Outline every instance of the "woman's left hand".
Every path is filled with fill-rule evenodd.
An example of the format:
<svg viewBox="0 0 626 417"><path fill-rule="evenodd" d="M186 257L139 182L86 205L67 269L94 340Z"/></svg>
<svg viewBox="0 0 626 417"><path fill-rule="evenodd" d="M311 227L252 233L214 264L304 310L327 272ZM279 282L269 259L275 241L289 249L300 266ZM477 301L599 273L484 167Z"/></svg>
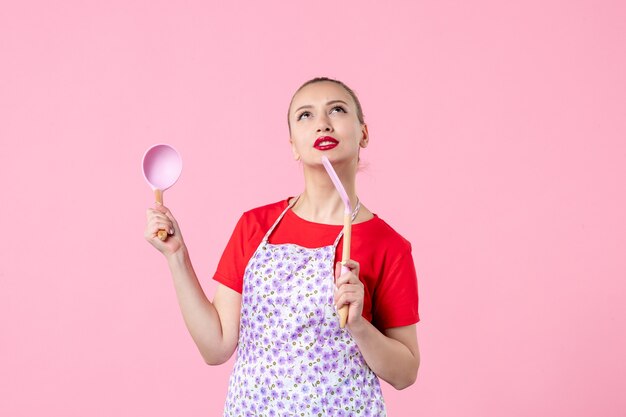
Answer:
<svg viewBox="0 0 626 417"><path fill-rule="evenodd" d="M345 265L350 270L341 276L341 262L337 262L335 270L336 287L334 301L337 308L338 309L345 304L349 304L348 317L346 325L349 328L359 323L363 320L362 315L364 299L364 286L359 278L360 264L353 260L348 260Z"/></svg>

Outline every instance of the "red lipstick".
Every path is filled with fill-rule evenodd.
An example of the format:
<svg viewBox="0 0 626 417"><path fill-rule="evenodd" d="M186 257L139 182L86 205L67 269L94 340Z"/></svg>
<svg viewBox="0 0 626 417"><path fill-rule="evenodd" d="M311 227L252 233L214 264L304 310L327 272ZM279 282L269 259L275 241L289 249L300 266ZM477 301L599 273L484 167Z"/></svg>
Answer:
<svg viewBox="0 0 626 417"><path fill-rule="evenodd" d="M334 148L338 145L338 141L334 138L329 136L322 136L324 137L320 137L315 141L314 145L314 148L324 151L325 150L329 150Z"/></svg>

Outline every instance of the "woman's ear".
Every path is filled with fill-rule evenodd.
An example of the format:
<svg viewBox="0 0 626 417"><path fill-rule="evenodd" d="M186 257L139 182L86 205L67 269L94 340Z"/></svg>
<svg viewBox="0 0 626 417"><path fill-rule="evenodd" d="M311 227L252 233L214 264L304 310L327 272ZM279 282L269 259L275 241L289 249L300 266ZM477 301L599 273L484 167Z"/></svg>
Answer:
<svg viewBox="0 0 626 417"><path fill-rule="evenodd" d="M294 144L293 139L292 141L290 137L290 141L293 155L295 161L299 161L301 157L300 156L297 151Z"/></svg>
<svg viewBox="0 0 626 417"><path fill-rule="evenodd" d="M362 137L359 143L359 144L362 148L366 148L369 142L369 136L368 129L366 124L362 124Z"/></svg>

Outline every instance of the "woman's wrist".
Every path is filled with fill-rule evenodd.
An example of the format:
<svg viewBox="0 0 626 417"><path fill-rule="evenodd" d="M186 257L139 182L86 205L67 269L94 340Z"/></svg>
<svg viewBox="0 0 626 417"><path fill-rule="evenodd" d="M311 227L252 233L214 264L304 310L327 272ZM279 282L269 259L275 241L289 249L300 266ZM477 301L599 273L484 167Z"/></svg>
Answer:
<svg viewBox="0 0 626 417"><path fill-rule="evenodd" d="M348 328L352 336L356 338L366 333L370 324L366 319L361 316L353 322L348 324Z"/></svg>
<svg viewBox="0 0 626 417"><path fill-rule="evenodd" d="M176 252L166 255L167 262L171 268L183 266L187 263L189 258L187 249L185 245L182 245Z"/></svg>

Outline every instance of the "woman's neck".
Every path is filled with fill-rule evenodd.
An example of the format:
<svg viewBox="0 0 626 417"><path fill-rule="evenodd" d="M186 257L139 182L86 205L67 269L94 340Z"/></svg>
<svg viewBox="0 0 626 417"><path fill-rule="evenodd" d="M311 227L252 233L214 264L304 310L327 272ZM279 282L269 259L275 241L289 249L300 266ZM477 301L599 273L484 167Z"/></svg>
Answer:
<svg viewBox="0 0 626 417"><path fill-rule="evenodd" d="M343 224L343 218L345 209L344 204L339 194L324 168L321 164L317 166L312 167L304 166L305 189L292 209L298 216L312 222L328 224ZM356 186L356 169L349 167L344 169L340 166L336 166L335 169L343 185L350 200L351 208L354 209L357 203Z"/></svg>

